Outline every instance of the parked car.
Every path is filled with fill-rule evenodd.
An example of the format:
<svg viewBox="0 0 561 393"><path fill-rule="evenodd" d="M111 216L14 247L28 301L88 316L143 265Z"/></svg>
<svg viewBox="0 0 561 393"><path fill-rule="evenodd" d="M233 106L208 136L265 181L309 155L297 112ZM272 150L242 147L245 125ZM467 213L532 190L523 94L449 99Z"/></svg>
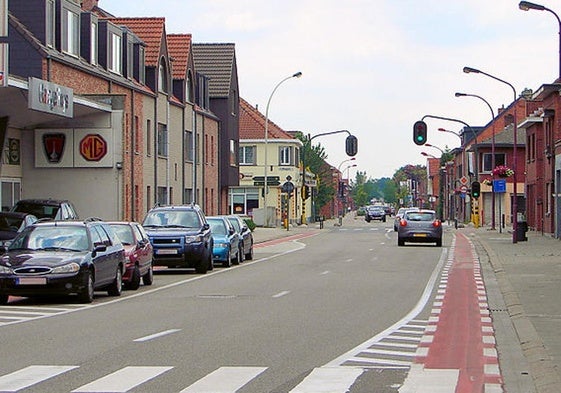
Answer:
<svg viewBox="0 0 561 393"><path fill-rule="evenodd" d="M204 274L213 268L212 256L213 250L213 242L210 227L200 206L194 205L181 205L159 206L150 210L145 217L142 224L147 233L154 250L154 265L171 267L194 268L197 273Z"/></svg>
<svg viewBox="0 0 561 393"><path fill-rule="evenodd" d="M366 208L365 215L365 221L369 222L372 220L379 220L383 222L386 222L386 214L383 206L369 206Z"/></svg>
<svg viewBox="0 0 561 393"><path fill-rule="evenodd" d="M142 278L143 284L147 286L152 285L153 281L153 248L147 234L142 226L137 222L123 222L116 221L108 223L113 229L123 244L127 260L123 276L123 282L125 289L138 290Z"/></svg>
<svg viewBox="0 0 561 393"><path fill-rule="evenodd" d="M0 246L7 247L11 242L14 237L20 232L28 226L31 225L37 221L37 217L33 215L28 213L16 212L0 212Z"/></svg>
<svg viewBox="0 0 561 393"><path fill-rule="evenodd" d="M442 246L442 222L438 219L434 210L406 211L400 221L400 224L398 228L398 246L403 246L407 242L436 243L437 248Z"/></svg>
<svg viewBox="0 0 561 393"><path fill-rule="evenodd" d="M394 231L397 231L399 226L400 221L404 213L408 211L417 211L420 209L417 207L401 207L403 208L399 208L394 218Z"/></svg>
<svg viewBox="0 0 561 393"><path fill-rule="evenodd" d="M210 225L214 246L213 247L213 262L219 262L225 267L229 267L233 264L238 265L242 260L242 253L239 244L239 236L230 222L225 216L212 216L207 218L207 220Z"/></svg>
<svg viewBox="0 0 561 393"><path fill-rule="evenodd" d="M242 258L242 260L253 260L253 235L251 230L246 223L240 216L236 215L230 215L226 216L231 223L238 234L240 243L240 247Z"/></svg>
<svg viewBox="0 0 561 393"><path fill-rule="evenodd" d="M78 220L79 217L72 203L67 200L43 199L25 199L17 201L10 211L15 212L22 212L29 213L35 216L39 219L68 220Z"/></svg>
<svg viewBox="0 0 561 393"><path fill-rule="evenodd" d="M121 295L123 270L126 262L124 248L117 236L109 225L99 220L87 220L82 222L78 221L57 222L53 221L38 222L26 228L16 236L0 259L0 304L6 304L10 295L27 297L53 295L77 295L80 302L89 303L93 301L95 290L106 290L109 295L117 296Z"/></svg>

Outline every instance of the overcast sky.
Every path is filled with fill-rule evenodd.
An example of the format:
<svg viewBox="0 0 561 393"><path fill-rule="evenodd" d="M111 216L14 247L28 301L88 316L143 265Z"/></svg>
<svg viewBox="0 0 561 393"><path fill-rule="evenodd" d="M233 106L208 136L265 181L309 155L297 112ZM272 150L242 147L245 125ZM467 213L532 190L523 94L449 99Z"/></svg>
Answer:
<svg viewBox="0 0 561 393"><path fill-rule="evenodd" d="M300 130L311 135L346 129L359 138L359 151L355 162L358 167L349 169L350 178L354 178L357 169L364 172L371 178L391 177L397 169L408 164L427 164L422 151L439 156L439 150L415 145L412 140L412 125L426 114L458 119L472 126L486 125L491 119L491 112L483 101L472 97L455 98L454 93L461 92L483 96L497 113L497 108L511 104L514 98L511 87L480 74L464 74L463 66L477 68L511 83L519 93L526 88L537 90L542 84L553 83L559 76L559 24L553 14L545 11L521 11L518 7L519 0L164 0L99 0L100 7L119 17L154 16L165 17L167 33L191 33L195 43L224 42L235 43L241 96L265 113L267 101L277 83L300 70L303 74L302 78L285 81L274 94L269 109L269 118L285 130ZM463 126L459 123L428 119L428 142L444 149L459 146L459 137L436 130L444 128L458 132ZM344 134L313 139L325 147L331 166L345 168ZM542 5L561 15L561 2L557 0L537 0Z"/></svg>

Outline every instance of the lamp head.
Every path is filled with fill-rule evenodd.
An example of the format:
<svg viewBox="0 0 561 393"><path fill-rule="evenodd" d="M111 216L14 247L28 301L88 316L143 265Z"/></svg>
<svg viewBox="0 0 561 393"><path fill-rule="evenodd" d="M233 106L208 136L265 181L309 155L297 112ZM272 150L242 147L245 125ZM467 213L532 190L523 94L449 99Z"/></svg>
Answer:
<svg viewBox="0 0 561 393"><path fill-rule="evenodd" d="M467 95L466 93L456 92L455 95L455 97L460 97L467 96Z"/></svg>
<svg viewBox="0 0 561 393"><path fill-rule="evenodd" d="M482 72L474 68L465 66L463 69L463 72L466 73L479 73Z"/></svg>
<svg viewBox="0 0 561 393"><path fill-rule="evenodd" d="M294 77L298 78L302 76L302 72L297 72L291 76Z"/></svg>
<svg viewBox="0 0 561 393"><path fill-rule="evenodd" d="M533 3L526 1L521 1L519 4L519 9L522 10L527 11L531 9L536 10L542 11L545 10L545 7L541 5Z"/></svg>
<svg viewBox="0 0 561 393"><path fill-rule="evenodd" d="M447 131L446 129L442 128L438 128L438 131L444 132Z"/></svg>

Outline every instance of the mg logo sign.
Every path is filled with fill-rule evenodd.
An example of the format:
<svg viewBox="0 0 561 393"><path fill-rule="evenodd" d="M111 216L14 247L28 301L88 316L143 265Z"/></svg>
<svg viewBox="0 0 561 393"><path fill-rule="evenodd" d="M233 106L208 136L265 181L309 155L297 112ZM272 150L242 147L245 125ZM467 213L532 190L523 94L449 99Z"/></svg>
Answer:
<svg viewBox="0 0 561 393"><path fill-rule="evenodd" d="M79 148L80 153L83 158L88 161L100 161L107 153L107 143L100 134L88 134L80 141Z"/></svg>

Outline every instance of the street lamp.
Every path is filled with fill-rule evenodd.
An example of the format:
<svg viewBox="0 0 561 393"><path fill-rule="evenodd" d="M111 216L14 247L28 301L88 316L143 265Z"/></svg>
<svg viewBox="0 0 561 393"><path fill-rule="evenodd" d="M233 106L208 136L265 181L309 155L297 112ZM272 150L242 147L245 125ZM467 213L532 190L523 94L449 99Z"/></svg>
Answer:
<svg viewBox="0 0 561 393"><path fill-rule="evenodd" d="M354 157L344 160L339 164L338 169L340 171L341 166L345 163L347 162L356 160L356 157Z"/></svg>
<svg viewBox="0 0 561 393"><path fill-rule="evenodd" d="M438 150L443 154L445 153L444 150L437 146L427 143L425 143L425 146L434 148Z"/></svg>
<svg viewBox="0 0 561 393"><path fill-rule="evenodd" d="M439 159L439 158L433 155L426 152L421 152L421 156L422 155L426 157L435 159Z"/></svg>
<svg viewBox="0 0 561 393"><path fill-rule="evenodd" d="M487 73L474 68L468 67L467 66L463 68L463 73L479 73L505 84L512 88L514 102L513 115L514 118L513 145L513 198L512 214L513 218L513 237L512 242L517 244L517 217L518 213L517 208L517 176L518 172L517 167L517 95L516 90L512 84L499 78Z"/></svg>
<svg viewBox="0 0 561 393"><path fill-rule="evenodd" d="M533 3L526 1L522 1L518 4L520 9L526 11L530 10L547 11L553 14L556 18L558 22L559 28L559 77L561 80L561 20L557 14L553 11L545 6Z"/></svg>
<svg viewBox="0 0 561 393"><path fill-rule="evenodd" d="M270 104L273 96L276 91L281 84L286 81L292 78L298 78L302 76L302 72L297 72L281 80L274 88L269 97L266 108L265 119L265 141L264 164L264 224L267 228L269 225L268 220L267 207L268 185L267 173L268 165L267 155L268 153L268 116Z"/></svg>
<svg viewBox="0 0 561 393"><path fill-rule="evenodd" d="M491 112L492 118L491 124L492 128L491 154L492 155L491 162L491 168L495 168L495 124L494 119L495 117L494 112L489 102L482 97L478 95L458 92L456 92L454 97L474 97L479 99L486 103ZM493 185L492 187L492 222L491 229L495 230L496 219L495 218L495 190Z"/></svg>

